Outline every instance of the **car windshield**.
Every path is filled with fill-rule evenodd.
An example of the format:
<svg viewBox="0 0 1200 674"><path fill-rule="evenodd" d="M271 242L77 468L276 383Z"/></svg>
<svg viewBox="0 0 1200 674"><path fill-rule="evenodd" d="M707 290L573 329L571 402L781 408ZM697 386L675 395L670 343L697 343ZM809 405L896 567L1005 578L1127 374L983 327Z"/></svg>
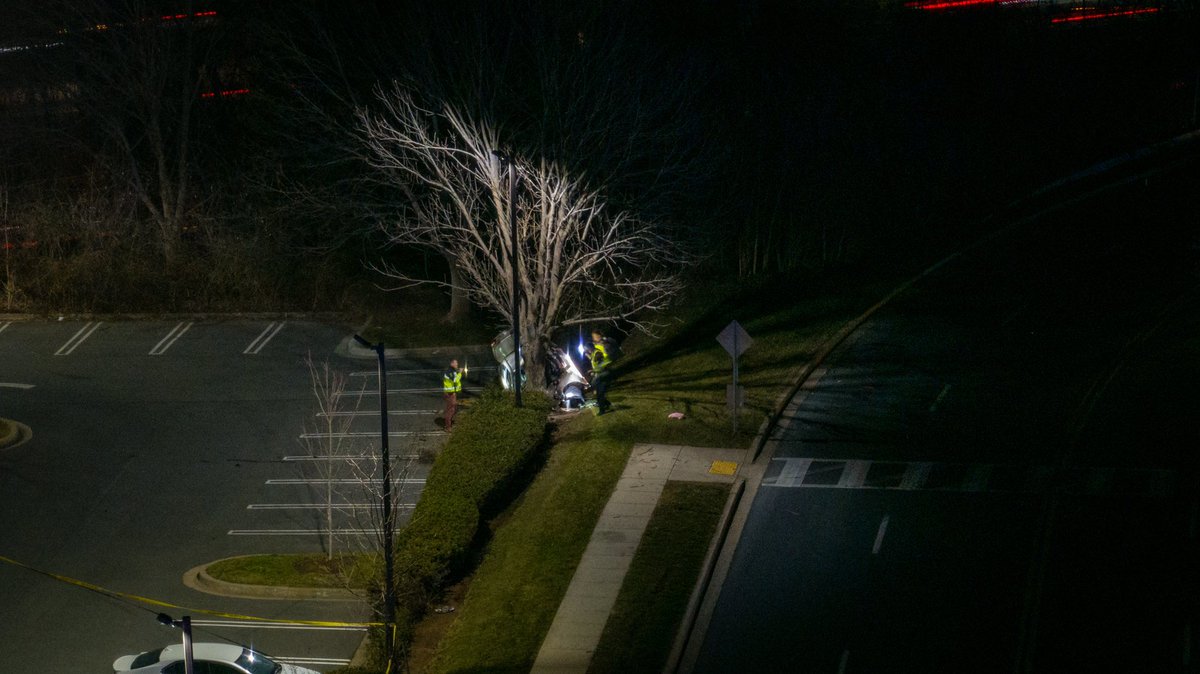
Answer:
<svg viewBox="0 0 1200 674"><path fill-rule="evenodd" d="M130 665L130 669L136 669L158 663L163 649L160 648L155 650L149 651L141 654L134 659Z"/></svg>
<svg viewBox="0 0 1200 674"><path fill-rule="evenodd" d="M283 668L278 664L268 658L249 649L244 649L236 661L236 664L242 667L252 674L274 674Z"/></svg>

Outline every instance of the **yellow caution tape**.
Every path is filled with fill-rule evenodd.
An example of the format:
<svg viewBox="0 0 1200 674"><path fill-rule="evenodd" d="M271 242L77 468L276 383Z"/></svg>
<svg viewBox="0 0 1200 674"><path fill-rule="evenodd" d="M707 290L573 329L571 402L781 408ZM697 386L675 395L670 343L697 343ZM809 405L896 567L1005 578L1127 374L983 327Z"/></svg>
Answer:
<svg viewBox="0 0 1200 674"><path fill-rule="evenodd" d="M52 578L58 581L112 597L164 608L168 608L186 612L249 622L268 622L317 627L365 627L382 626L383 622L346 622L265 618L182 606L132 594L111 590L77 579L39 569L0 554L0 561Z"/></svg>

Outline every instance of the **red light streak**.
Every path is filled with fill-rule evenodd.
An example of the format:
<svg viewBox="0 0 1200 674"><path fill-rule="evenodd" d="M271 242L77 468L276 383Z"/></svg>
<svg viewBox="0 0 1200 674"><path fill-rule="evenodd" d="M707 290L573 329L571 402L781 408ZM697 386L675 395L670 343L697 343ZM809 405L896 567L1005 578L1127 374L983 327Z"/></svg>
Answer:
<svg viewBox="0 0 1200 674"><path fill-rule="evenodd" d="M240 89L224 90L217 92L207 92L201 93L201 98L208 99L219 97L229 97L243 95L250 93L250 88L242 88Z"/></svg>
<svg viewBox="0 0 1200 674"><path fill-rule="evenodd" d="M926 10L938 10L976 6L993 5L998 4L998 0L918 0L918 1L905 3L905 6L913 9Z"/></svg>
<svg viewBox="0 0 1200 674"><path fill-rule="evenodd" d="M191 14L185 14L165 15L161 17L161 21L169 21L185 19L189 17L195 18L210 17L216 16L218 12L209 10L211 11L200 12Z"/></svg>
<svg viewBox="0 0 1200 674"><path fill-rule="evenodd" d="M1053 18L1050 22L1055 24L1108 18L1112 18L1146 14L1157 13L1161 9L1156 7L1150 7L1127 10L1105 11L1099 11L1084 9L1078 10L1080 13L1070 16Z"/></svg>

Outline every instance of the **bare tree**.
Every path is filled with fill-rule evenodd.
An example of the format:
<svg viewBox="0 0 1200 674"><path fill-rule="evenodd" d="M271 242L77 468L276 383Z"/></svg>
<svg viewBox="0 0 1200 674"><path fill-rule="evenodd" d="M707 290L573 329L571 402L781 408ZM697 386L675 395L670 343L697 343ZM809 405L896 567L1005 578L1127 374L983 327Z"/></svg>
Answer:
<svg viewBox="0 0 1200 674"><path fill-rule="evenodd" d="M389 520L396 526L402 521L399 510L406 506L402 501L403 489L398 490L392 503L393 517L384 517L381 479L383 472L374 438L368 439L350 431L354 422L364 412L360 409L366 390L347 391L347 377L327 363L315 364L310 354L306 359L316 414L316 423L308 424L300 440L309 453L304 459L313 465L323 485L320 499L323 537L328 559L333 560L337 549L382 559L385 538L383 528ZM391 473L404 486L416 459L410 458ZM341 568L347 574L359 569L358 564ZM352 524L349 530L339 528L339 522ZM353 578L344 576L347 586L354 586Z"/></svg>
<svg viewBox="0 0 1200 674"><path fill-rule="evenodd" d="M214 11L198 11L191 2L182 3L183 9L164 14L161 5L147 0L81 0L62 4L60 17L72 62L62 64L62 79L74 82L78 88L77 101L96 128L105 147L99 154L110 161L110 171L126 184L156 227L165 260L173 260L191 211L196 205L193 147L196 107L217 76L218 64L213 50L218 41L219 20Z"/></svg>
<svg viewBox="0 0 1200 674"><path fill-rule="evenodd" d="M374 170L373 179L399 196L376 211L377 223L392 243L432 249L447 257L459 272L457 280L478 303L511 320L512 268L512 228L516 227L518 251L517 288L521 295L522 342L528 345L526 356L536 377L543 372L544 345L556 326L621 319L633 321L641 311L660 308L679 289L679 271L690 260L684 250L652 223L627 210L609 211L602 185L591 185L585 177L549 160L512 157L521 179L511 222L506 177L492 151L501 145L498 129L447 104L435 110L424 108L400 85L378 91L379 112L360 108L358 114L364 158ZM439 283L414 278L400 270L380 264L379 271L403 283Z"/></svg>

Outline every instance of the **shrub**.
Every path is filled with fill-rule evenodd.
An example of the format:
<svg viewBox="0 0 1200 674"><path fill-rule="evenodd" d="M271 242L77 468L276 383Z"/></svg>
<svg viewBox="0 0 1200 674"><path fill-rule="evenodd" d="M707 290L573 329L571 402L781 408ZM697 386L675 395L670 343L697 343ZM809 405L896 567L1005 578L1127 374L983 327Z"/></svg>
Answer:
<svg viewBox="0 0 1200 674"><path fill-rule="evenodd" d="M524 407L516 408L507 394L498 389L489 389L464 413L431 470L424 490L407 527L399 534L396 543L397 636L393 651L401 655L407 651L415 623L423 615L425 608L444 588L447 582L464 572L471 555L473 543L478 540L481 522L504 507L521 483L520 477L534 464L547 439L547 418L552 403L546 396L534 393L525 395Z"/></svg>

